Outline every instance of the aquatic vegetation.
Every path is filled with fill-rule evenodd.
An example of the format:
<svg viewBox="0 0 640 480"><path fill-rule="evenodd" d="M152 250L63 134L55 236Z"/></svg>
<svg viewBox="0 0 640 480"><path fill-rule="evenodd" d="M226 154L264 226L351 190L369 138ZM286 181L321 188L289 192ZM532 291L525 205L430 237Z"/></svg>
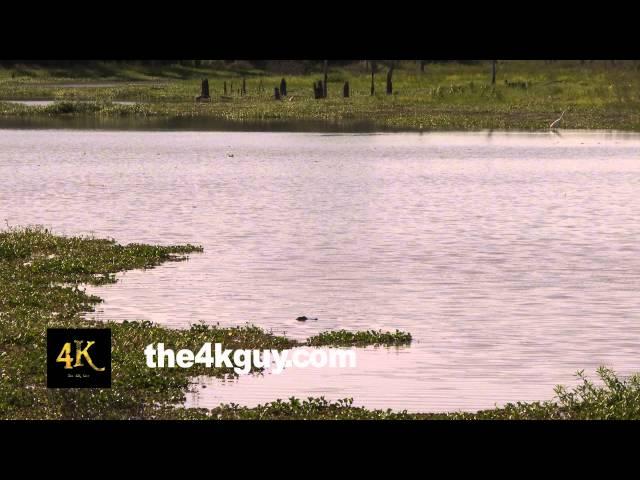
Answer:
<svg viewBox="0 0 640 480"><path fill-rule="evenodd" d="M223 328L218 326L197 324L183 330L165 328L148 322L126 321L121 323L107 322L106 326L112 330L113 379L111 389L45 389L46 328L51 327L98 327L106 324L85 319L81 314L91 311L101 298L85 294L82 284L97 285L116 282L115 273L136 268L153 268L165 262L186 261L190 254L201 252L203 247L188 244L164 246L137 244L120 245L111 239L59 236L42 227L13 228L0 232L0 418L156 418L170 406L184 401L191 377L195 375L235 375L233 369L199 366L189 369L147 369L142 352L147 344L162 342L169 348L176 347L197 350L204 342L221 343L231 349L284 349L299 345L296 341L270 333L251 325Z"/></svg>
<svg viewBox="0 0 640 480"><path fill-rule="evenodd" d="M375 129L424 131L429 130L546 129L562 110L570 108L562 128L611 129L640 130L640 74L635 65L620 65L614 68L601 63L557 62L552 65L533 61L510 61L501 63L497 85L490 85L488 65L482 62L470 64L431 64L423 75L410 63L398 67L394 74L394 95L385 95L381 87L373 97L369 92L369 76L353 68L335 68L329 73L328 98L314 101L312 85L318 72L287 76L287 97L279 102L272 100L273 86L278 86L283 76L261 71L232 68L224 69L216 64L206 68L178 67L149 68L111 65L105 66L103 71L77 69L68 71L26 70L23 76L12 77L0 68L0 99L51 99L59 102L46 107L11 104L0 101L0 116L106 116L139 118L152 117L204 117L235 122L247 121L282 120L329 122L365 120ZM211 103L194 103L203 75L209 78ZM341 98L343 81L350 81L350 98ZM96 78L116 80L107 86L94 85ZM135 101L135 105L113 105L113 101ZM245 76L246 95L239 89Z"/></svg>
<svg viewBox="0 0 640 480"><path fill-rule="evenodd" d="M600 384L592 382L579 372L579 384L571 389L559 386L554 401L510 404L498 408L476 412L430 413L415 413L374 410L354 406L351 399L332 401L320 398L278 400L252 408L229 404L209 410L181 408L192 377L199 375L219 376L234 375L233 369L198 366L188 369L148 369L142 351L147 344L162 342L169 348L187 348L195 350L206 342L219 342L229 348L258 349L287 349L301 344L250 325L224 328L217 325L197 324L183 330L165 328L146 321L100 322L85 319L82 314L92 310L101 298L85 294L81 284L97 285L116 282L115 273L134 268L153 268L167 261L184 261L203 249L196 245L179 245L165 246L136 244L120 245L110 239L59 236L42 227L13 228L0 232L0 419L375 419L640 419L640 375L618 378L612 370L598 369ZM46 362L46 328L51 327L96 327L105 325L112 330L112 389L49 389L45 388ZM306 345L327 346L402 345L411 342L411 334L404 332L350 332L343 330L323 333L309 339Z"/></svg>
<svg viewBox="0 0 640 480"><path fill-rule="evenodd" d="M387 332L379 330L359 331L353 332L345 330L331 331L321 333L308 339L306 344L310 346L359 346L376 345L393 346L410 344L412 340L410 333L397 330L394 332Z"/></svg>
<svg viewBox="0 0 640 480"><path fill-rule="evenodd" d="M636 375L625 379L618 378L613 371L601 367L597 372L602 385L596 385L584 376L583 372L578 372L577 376L581 383L570 389L562 386L556 387L556 396L553 401L509 404L505 406L473 413L468 412L415 413L404 411L369 409L354 405L351 398L329 401L323 397L302 399L292 397L286 400L281 399L254 407L245 407L234 404L224 404L210 410L202 409L189 409L170 407L162 410L162 418L185 419L247 419L252 420L263 419L274 420L297 419L330 420L549 420L640 419L640 376Z"/></svg>

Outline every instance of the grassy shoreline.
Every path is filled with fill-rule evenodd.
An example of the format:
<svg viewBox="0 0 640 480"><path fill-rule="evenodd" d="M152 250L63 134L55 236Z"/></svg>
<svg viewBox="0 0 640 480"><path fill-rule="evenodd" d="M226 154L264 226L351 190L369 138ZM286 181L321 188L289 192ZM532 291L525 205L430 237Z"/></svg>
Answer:
<svg viewBox="0 0 640 480"><path fill-rule="evenodd" d="M488 64L430 64L423 74L409 62L400 65L394 73L394 95L384 94L384 67L377 75L375 96L370 95L370 75L358 66L330 69L327 99L314 100L312 90L312 83L321 78L321 72L293 75L280 75L253 69L189 68L162 70L129 67L104 71L105 77L98 77L96 72L54 71L43 69L0 69L0 117L123 117L135 119L196 117L235 122L282 120L304 122L369 122L373 128L413 131L446 130L546 130L563 110L567 111L560 128L575 129L608 129L640 131L640 72L635 62L614 67L598 63L561 62L551 65L536 61L512 61L499 64L497 84L491 85ZM209 78L212 102L196 103L202 76ZM50 99L57 103L49 106L28 106L2 101L10 100ZM281 101L273 100L273 90L283 77L287 78L288 95ZM349 81L351 98L342 98L342 85ZM114 101L133 101L135 105L120 105ZM240 88L244 78L246 94Z"/></svg>
<svg viewBox="0 0 640 480"><path fill-rule="evenodd" d="M202 251L201 247L193 245L157 246L138 244L120 245L112 240L83 237L61 237L41 228L22 228L0 232L0 419L527 419L640 418L640 376L619 380L611 370L600 369L598 373L603 384L599 386L580 375L581 384L571 390L557 386L555 401L511 404L498 408L476 412L438 413L412 413L354 407L350 399L331 402L321 398L279 400L252 408L235 405L222 405L211 410L180 407L192 377L199 375L220 376L234 374L232 369L197 366L191 369L148 369L142 353L148 343L163 342L169 348L198 348L205 342L221 342L228 348L268 348L285 349L301 345L332 346L396 345L409 343L412 337L406 332L325 332L302 343L250 326L225 328L199 325L183 330L170 329L147 322L98 322L85 319L82 315L102 300L88 295L78 287L84 284L101 285L115 282L117 272L135 268L152 268L165 262L186 260L190 254ZM45 385L46 327L93 327L106 326L112 329L113 380L111 389L47 389Z"/></svg>

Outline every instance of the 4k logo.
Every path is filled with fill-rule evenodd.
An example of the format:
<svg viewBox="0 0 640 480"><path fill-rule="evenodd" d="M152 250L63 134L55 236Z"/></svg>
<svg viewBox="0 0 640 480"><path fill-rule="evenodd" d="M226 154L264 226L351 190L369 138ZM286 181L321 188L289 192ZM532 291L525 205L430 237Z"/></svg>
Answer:
<svg viewBox="0 0 640 480"><path fill-rule="evenodd" d="M111 388L111 331L107 329L47 329L47 388Z"/></svg>

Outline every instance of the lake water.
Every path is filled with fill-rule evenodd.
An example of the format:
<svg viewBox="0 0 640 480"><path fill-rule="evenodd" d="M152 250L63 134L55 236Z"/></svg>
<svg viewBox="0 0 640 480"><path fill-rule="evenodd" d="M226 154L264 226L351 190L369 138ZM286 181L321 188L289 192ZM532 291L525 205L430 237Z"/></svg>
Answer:
<svg viewBox="0 0 640 480"><path fill-rule="evenodd" d="M0 221L12 225L43 224L62 234L93 234L122 242L201 243L206 250L185 262L121 274L119 284L89 289L106 300L91 317L148 320L178 328L199 322L237 326L248 322L301 339L328 329L399 329L411 332L416 339L409 348L360 348L357 369L287 370L284 374L224 381L204 379L189 396L188 405L213 406L225 401L249 405L291 396L353 397L357 405L415 411L473 410L511 401L551 399L554 384L572 382L575 370L607 365L626 375L640 370L640 135L602 132L361 134L59 130L20 130L0 129ZM318 316L318 321L295 322L298 315Z"/></svg>

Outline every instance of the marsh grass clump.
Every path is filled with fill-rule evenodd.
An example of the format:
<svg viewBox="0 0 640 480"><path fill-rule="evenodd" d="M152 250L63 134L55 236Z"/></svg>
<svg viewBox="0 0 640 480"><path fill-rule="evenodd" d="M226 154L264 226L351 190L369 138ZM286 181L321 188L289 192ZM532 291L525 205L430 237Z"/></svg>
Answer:
<svg viewBox="0 0 640 480"><path fill-rule="evenodd" d="M68 101L59 101L47 106L43 107L42 111L47 114L53 115L66 114L80 114L95 113L101 111L101 105L96 102L82 102Z"/></svg>
<svg viewBox="0 0 640 480"><path fill-rule="evenodd" d="M333 331L323 332L307 339L306 344L310 346L367 346L372 345L393 346L406 345L411 343L412 339L411 334L397 330L394 332L388 332L380 330L373 330L352 332L345 330Z"/></svg>
<svg viewBox="0 0 640 480"><path fill-rule="evenodd" d="M480 411L474 414L468 413L456 413L453 418L492 419L519 419L590 420L631 419L640 420L640 375L636 374L626 378L622 378L616 375L614 371L605 367L597 368L598 382L593 382L585 376L584 371L576 372L577 383L573 388L560 385L555 388L555 397L552 401L527 403L521 402L507 404L503 407Z"/></svg>
<svg viewBox="0 0 640 480"><path fill-rule="evenodd" d="M576 374L580 383L570 390L563 386L559 386L555 388L559 412L564 418L581 419L640 419L640 374L635 374L626 378L619 378L612 369L601 367L596 371L601 384L592 383L585 375L583 370Z"/></svg>
<svg viewBox="0 0 640 480"><path fill-rule="evenodd" d="M352 398L340 399L336 401L330 401L323 397L309 397L305 400L294 397L285 400L280 399L253 407L246 407L235 404L224 404L210 410L178 409L167 411L168 415L174 418L187 419L242 420L393 420L417 418L417 416L403 412L394 412L390 410L369 410L363 407L354 406Z"/></svg>

